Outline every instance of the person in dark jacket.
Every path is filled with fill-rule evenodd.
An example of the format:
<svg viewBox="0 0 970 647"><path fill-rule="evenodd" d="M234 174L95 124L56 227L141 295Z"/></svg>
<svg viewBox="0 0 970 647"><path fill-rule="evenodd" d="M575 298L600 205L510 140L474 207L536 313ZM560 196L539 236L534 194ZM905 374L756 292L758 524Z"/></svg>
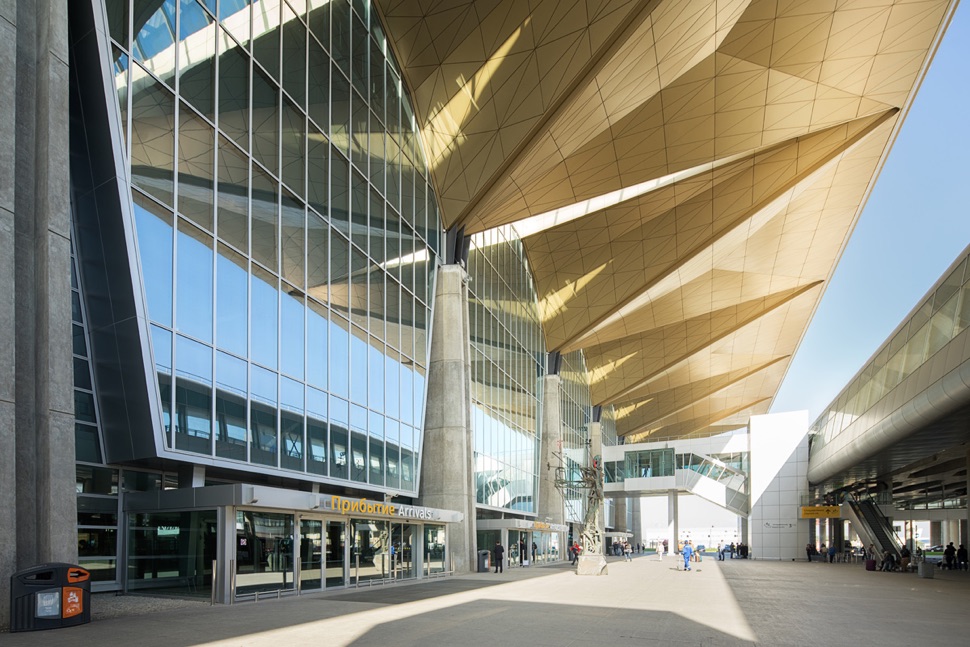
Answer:
<svg viewBox="0 0 970 647"><path fill-rule="evenodd" d="M503 561L505 550L500 541L497 541L493 549L493 557L495 564L495 573L503 573Z"/></svg>

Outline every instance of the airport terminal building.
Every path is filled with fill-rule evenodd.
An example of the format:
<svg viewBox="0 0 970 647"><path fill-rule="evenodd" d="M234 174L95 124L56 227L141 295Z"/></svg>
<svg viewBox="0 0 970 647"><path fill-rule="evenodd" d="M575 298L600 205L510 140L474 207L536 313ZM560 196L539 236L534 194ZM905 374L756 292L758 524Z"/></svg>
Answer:
<svg viewBox="0 0 970 647"><path fill-rule="evenodd" d="M96 590L167 592L235 600L475 570L476 551L502 541L513 564L565 560L565 543L579 535L587 504L575 482L594 445L706 436L746 426L751 416L766 412L956 4L940 0L802 9L764 0L560 3L343 0L17 0L4 4L0 47L0 135L16 144L0 161L0 410L6 423L0 436L0 524L16 537L0 548L0 578L41 561L72 561L92 571ZM632 506L617 497L606 505L606 526L620 532L640 526Z"/></svg>

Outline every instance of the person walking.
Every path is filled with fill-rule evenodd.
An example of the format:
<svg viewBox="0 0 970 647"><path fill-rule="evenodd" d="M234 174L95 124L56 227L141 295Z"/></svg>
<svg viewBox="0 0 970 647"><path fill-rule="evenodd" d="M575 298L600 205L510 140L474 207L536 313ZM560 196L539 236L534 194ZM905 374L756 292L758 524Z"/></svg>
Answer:
<svg viewBox="0 0 970 647"><path fill-rule="evenodd" d="M682 551L682 555L684 559L684 564L686 572L691 570L690 561L693 552L689 539L683 545Z"/></svg>
<svg viewBox="0 0 970 647"><path fill-rule="evenodd" d="M662 542L658 542L657 547L657 555L658 561L663 561L665 550L665 544Z"/></svg>
<svg viewBox="0 0 970 647"><path fill-rule="evenodd" d="M960 544L960 545L956 552L956 557L958 564L958 569L963 570L968 570L968 552L964 544Z"/></svg>
<svg viewBox="0 0 970 647"><path fill-rule="evenodd" d="M623 553L626 561L632 562L632 551L633 553L632 547L629 542L625 542L623 546Z"/></svg>
<svg viewBox="0 0 970 647"><path fill-rule="evenodd" d="M493 549L493 557L495 564L495 573L503 573L503 560L505 549L498 539Z"/></svg>
<svg viewBox="0 0 970 647"><path fill-rule="evenodd" d="M945 568L949 570L953 570L955 568L956 552L953 542L949 542L947 546L944 551Z"/></svg>

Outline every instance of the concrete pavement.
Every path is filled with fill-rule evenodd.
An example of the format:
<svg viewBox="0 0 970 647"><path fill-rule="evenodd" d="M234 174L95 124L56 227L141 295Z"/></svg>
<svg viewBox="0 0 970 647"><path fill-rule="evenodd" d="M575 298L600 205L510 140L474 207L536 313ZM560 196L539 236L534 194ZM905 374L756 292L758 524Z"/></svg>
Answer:
<svg viewBox="0 0 970 647"><path fill-rule="evenodd" d="M706 559L684 573L680 556L669 556L659 563L653 556L638 556L631 562L611 557L607 577L579 577L566 565L511 569L502 574L472 574L418 583L349 590L228 606L196 605L149 614L100 619L80 627L50 631L0 635L2 646L115 645L213 646L246 645L404 646L589 645L727 645L816 646L860 645L933 647L966 644L970 623L970 573L938 573L936 579L923 579L914 574L866 572L862 565ZM97 618L99 604L107 609L114 597L95 596L91 606Z"/></svg>

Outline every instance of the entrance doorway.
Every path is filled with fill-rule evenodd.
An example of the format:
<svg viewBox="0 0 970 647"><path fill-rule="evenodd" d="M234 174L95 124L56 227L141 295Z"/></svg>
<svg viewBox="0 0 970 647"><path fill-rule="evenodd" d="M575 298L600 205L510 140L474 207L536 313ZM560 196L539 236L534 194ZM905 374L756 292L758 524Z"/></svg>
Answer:
<svg viewBox="0 0 970 647"><path fill-rule="evenodd" d="M346 572L346 540L347 524L343 521L326 521L326 588L341 587L347 585Z"/></svg>

